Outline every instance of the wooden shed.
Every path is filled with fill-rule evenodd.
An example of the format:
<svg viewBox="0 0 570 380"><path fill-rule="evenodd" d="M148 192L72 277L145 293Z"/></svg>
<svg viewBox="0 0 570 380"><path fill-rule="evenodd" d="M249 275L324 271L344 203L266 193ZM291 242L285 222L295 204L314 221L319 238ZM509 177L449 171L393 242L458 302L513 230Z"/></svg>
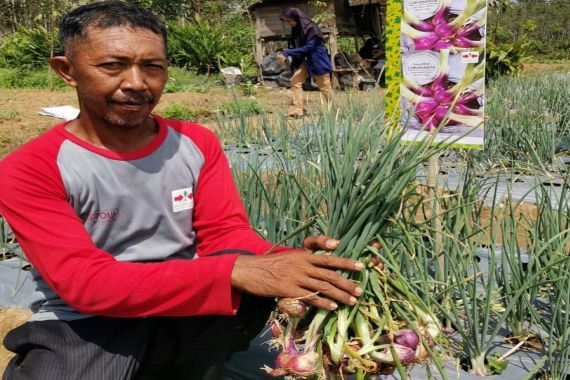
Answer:
<svg viewBox="0 0 570 380"><path fill-rule="evenodd" d="M289 1L261 0L250 6L249 10L255 15L256 25L256 37L255 56L256 62L260 64L264 56L274 52L268 50L268 46L271 46L271 42L280 41L289 41L291 30L279 17L283 10L289 7L296 7L300 9L309 17L314 19L317 14L325 15L323 21L319 23L323 32L326 44L332 58L333 64L338 51L338 36L374 36L382 40L384 27L386 0L332 0L320 1L326 6L318 8L307 1L301 1L295 0ZM339 70L335 66L335 72Z"/></svg>

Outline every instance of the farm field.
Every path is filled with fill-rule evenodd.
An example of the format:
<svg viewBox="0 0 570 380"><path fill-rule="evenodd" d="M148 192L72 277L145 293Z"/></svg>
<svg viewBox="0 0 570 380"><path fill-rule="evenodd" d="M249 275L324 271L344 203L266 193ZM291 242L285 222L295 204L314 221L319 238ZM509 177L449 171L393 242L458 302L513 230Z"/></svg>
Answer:
<svg viewBox="0 0 570 380"><path fill-rule="evenodd" d="M70 105L77 108L77 100L74 92L70 90L20 89L0 89L0 157L2 157L17 146L41 133L62 120L38 115L38 111L44 107ZM159 114L166 109L173 106L192 111L198 115L195 120L212 129L216 129L218 124L216 114L222 104L232 102L236 100L257 101L265 112L278 113L286 109L289 99L288 91L284 89L267 89L259 88L254 96L244 96L238 87L233 92L219 85L203 93L193 92L167 93L163 95L161 101L155 111ZM319 92L307 92L308 98L314 103L319 100ZM360 93L359 96L367 97L374 96L370 93ZM343 97L347 94L338 92L338 97Z"/></svg>
<svg viewBox="0 0 570 380"><path fill-rule="evenodd" d="M426 145L405 145L383 125L382 91L337 93L335 112L318 108L318 93L309 93L311 116L300 120L287 120L283 116L288 100L288 91L257 88L255 95L244 95L240 89L212 88L206 93L165 93L156 113L191 114L200 122L217 132L224 144L254 229L270 240L298 246L302 235L324 233L341 237L340 255L365 260L369 278L353 278L370 284L359 312L347 324L346 331L361 334L355 319L378 331L419 325L426 330L431 327L429 320L418 321L418 315L429 312L437 315L448 334L424 335L430 358L440 369L455 365L467 380L472 373L501 374L501 365L520 368L512 361L501 359L496 367L487 364L496 358L495 341L524 342L519 346L509 343L507 350L531 352L543 361L525 362L525 374L547 367L550 372L539 379L563 379L570 353L570 333L568 329L570 263L565 258L570 251L570 175L570 73L565 66L529 66L525 75L515 78L501 78L490 85L486 112L486 146L484 151L460 151ZM65 91L0 89L0 157L54 125L58 120L36 115L41 106L76 105L73 92ZM427 159L437 153L441 166L437 195L425 186ZM330 319L324 332L330 334L328 345L356 354L344 345L335 320ZM394 319L394 327L374 314L373 299L388 296L384 313ZM256 112L247 112L226 106L256 101ZM312 310L308 321L298 321L301 330L321 316ZM7 319L11 312L21 316L20 310L0 310ZM386 266L381 270L374 258L380 257ZM395 367L381 365L378 370L395 371ZM387 272L391 280L386 283L381 280ZM298 325L288 325L290 334ZM288 321L275 319L287 327ZM533 346L534 339L544 343ZM358 372L358 366L346 370Z"/></svg>

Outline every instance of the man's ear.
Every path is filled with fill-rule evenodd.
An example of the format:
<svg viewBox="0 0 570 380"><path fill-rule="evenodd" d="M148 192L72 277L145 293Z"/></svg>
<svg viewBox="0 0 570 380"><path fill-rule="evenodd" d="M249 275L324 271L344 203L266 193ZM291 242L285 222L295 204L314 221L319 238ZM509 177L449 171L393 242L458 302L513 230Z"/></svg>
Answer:
<svg viewBox="0 0 570 380"><path fill-rule="evenodd" d="M50 59L49 64L51 68L64 82L72 87L77 87L77 83L74 77L73 72L73 68L70 60L65 56L56 56Z"/></svg>

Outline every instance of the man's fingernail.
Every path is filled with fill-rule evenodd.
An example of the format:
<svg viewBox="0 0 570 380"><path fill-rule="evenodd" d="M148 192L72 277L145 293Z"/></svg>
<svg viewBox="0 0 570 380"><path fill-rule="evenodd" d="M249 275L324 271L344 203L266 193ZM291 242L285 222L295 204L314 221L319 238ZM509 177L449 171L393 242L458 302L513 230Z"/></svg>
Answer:
<svg viewBox="0 0 570 380"><path fill-rule="evenodd" d="M349 299L350 304L352 305L356 304L357 300L356 298L351 296Z"/></svg>
<svg viewBox="0 0 570 380"><path fill-rule="evenodd" d="M361 270L364 269L364 264L360 262L355 262L354 265L357 270Z"/></svg>
<svg viewBox="0 0 570 380"><path fill-rule="evenodd" d="M326 248L330 249L334 249L338 247L339 241L334 239L328 239L325 243Z"/></svg>
<svg viewBox="0 0 570 380"><path fill-rule="evenodd" d="M337 304L333 302L332 301L330 305L331 309L336 310L338 308L338 304Z"/></svg>
<svg viewBox="0 0 570 380"><path fill-rule="evenodd" d="M356 287L355 290L355 294L358 296L362 295L363 291L363 289L359 287Z"/></svg>

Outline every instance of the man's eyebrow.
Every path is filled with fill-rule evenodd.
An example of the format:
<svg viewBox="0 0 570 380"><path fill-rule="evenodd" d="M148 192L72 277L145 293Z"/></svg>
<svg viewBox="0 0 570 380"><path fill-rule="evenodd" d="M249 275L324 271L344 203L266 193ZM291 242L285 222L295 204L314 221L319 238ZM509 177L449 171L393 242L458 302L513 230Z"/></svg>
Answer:
<svg viewBox="0 0 570 380"><path fill-rule="evenodd" d="M121 55L113 54L108 56L100 57L101 60L110 59L121 61L129 61L132 59L131 57L126 55ZM161 57L158 56L154 57L146 57L141 59L141 62L145 63L154 62L162 62L168 60L164 57Z"/></svg>

